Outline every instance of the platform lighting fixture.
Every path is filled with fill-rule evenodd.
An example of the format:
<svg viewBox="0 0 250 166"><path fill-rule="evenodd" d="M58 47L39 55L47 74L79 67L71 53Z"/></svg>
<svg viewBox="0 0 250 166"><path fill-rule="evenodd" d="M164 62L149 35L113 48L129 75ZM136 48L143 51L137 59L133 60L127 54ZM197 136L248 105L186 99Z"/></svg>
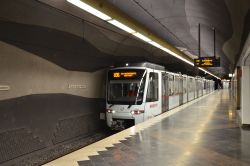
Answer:
<svg viewBox="0 0 250 166"><path fill-rule="evenodd" d="M94 15L99 18L106 21L108 20L112 20L110 19L112 18L107 15L92 7L85 3L80 0L67 0L67 1L80 8L84 10L93 15Z"/></svg>
<svg viewBox="0 0 250 166"><path fill-rule="evenodd" d="M152 40L145 36L137 32L133 34L133 35L142 40L148 43L152 41Z"/></svg>
<svg viewBox="0 0 250 166"><path fill-rule="evenodd" d="M189 64L189 65L194 66L194 64L188 60L182 57L170 50L164 47L162 48L161 49L166 52L179 59Z"/></svg>
<svg viewBox="0 0 250 166"><path fill-rule="evenodd" d="M220 78L208 71L200 67L198 67L198 69L208 73L209 74L214 77L218 79L220 79Z"/></svg>
<svg viewBox="0 0 250 166"><path fill-rule="evenodd" d="M113 25L129 33L135 33L135 30L134 30L129 27L114 19L110 20L108 22Z"/></svg>
<svg viewBox="0 0 250 166"><path fill-rule="evenodd" d="M198 69L208 73L211 74L205 70L205 69L198 67Z"/></svg>
<svg viewBox="0 0 250 166"><path fill-rule="evenodd" d="M230 73L229 76L230 78L234 75Z"/></svg>
<svg viewBox="0 0 250 166"><path fill-rule="evenodd" d="M162 49L164 47L159 44L153 41L151 41L148 43L158 48Z"/></svg>
<svg viewBox="0 0 250 166"><path fill-rule="evenodd" d="M70 3L76 6L101 19L108 22L109 23L129 33L146 42L166 52L187 63L192 66L194 66L194 64L188 60L182 57L170 50L162 46L156 42L151 40L151 39L138 32L137 32L131 28L114 19L113 19L109 16L94 8L80 0L66 0ZM221 79L206 70L199 67L199 69L217 78L217 79Z"/></svg>

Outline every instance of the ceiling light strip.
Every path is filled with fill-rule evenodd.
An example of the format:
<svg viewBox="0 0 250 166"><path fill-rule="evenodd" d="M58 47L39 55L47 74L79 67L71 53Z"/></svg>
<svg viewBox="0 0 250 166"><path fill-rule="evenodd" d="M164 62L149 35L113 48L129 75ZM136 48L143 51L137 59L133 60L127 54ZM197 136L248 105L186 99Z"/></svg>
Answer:
<svg viewBox="0 0 250 166"><path fill-rule="evenodd" d="M186 59L182 57L170 50L164 47L162 48L161 49L166 52L179 59L187 63L192 66L194 66L194 63L193 63Z"/></svg>
<svg viewBox="0 0 250 166"><path fill-rule="evenodd" d="M200 67L198 67L198 69L204 71L204 72L209 74L214 77L218 79L221 79L219 77L213 74L207 70L204 69Z"/></svg>
<svg viewBox="0 0 250 166"><path fill-rule="evenodd" d="M113 25L119 28L120 29L121 29L129 33L135 33L135 30L134 30L129 27L114 19L110 20L108 22Z"/></svg>
<svg viewBox="0 0 250 166"><path fill-rule="evenodd" d="M147 42L150 44L158 48L159 48L164 51L167 52L167 53L172 55L173 56L174 56L179 59L187 63L192 66L194 66L194 64L188 60L182 57L168 49L153 41L149 41L151 42Z"/></svg>
<svg viewBox="0 0 250 166"><path fill-rule="evenodd" d="M148 43L158 48L162 49L164 47L159 44L153 41L151 41Z"/></svg>
<svg viewBox="0 0 250 166"><path fill-rule="evenodd" d="M142 40L149 43L153 41L152 40L138 32L134 33L133 35Z"/></svg>
<svg viewBox="0 0 250 166"><path fill-rule="evenodd" d="M94 15L99 18L106 21L111 19L111 17L94 8L85 3L80 0L67 0L67 1L80 8L84 10L93 15Z"/></svg>

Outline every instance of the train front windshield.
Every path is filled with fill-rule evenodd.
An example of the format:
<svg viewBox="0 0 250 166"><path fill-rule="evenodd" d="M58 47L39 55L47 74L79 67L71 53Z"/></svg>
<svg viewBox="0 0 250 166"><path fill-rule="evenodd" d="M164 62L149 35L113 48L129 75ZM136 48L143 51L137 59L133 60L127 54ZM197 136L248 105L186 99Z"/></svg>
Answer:
<svg viewBox="0 0 250 166"><path fill-rule="evenodd" d="M138 105L142 103L143 99L144 90L146 77L146 71L143 69L121 69L117 70L110 70L108 74L108 91L107 102L110 104L122 104L131 105L135 104Z"/></svg>

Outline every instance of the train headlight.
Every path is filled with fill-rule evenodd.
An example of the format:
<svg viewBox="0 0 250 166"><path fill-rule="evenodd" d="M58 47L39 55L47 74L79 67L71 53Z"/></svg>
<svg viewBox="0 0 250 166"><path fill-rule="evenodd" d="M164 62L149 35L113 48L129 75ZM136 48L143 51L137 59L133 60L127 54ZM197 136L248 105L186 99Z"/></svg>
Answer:
<svg viewBox="0 0 250 166"><path fill-rule="evenodd" d="M143 111L145 110L132 110L130 113L133 115L138 115L145 112Z"/></svg>
<svg viewBox="0 0 250 166"><path fill-rule="evenodd" d="M115 110L107 109L106 108L106 112L109 113L115 113L116 111Z"/></svg>

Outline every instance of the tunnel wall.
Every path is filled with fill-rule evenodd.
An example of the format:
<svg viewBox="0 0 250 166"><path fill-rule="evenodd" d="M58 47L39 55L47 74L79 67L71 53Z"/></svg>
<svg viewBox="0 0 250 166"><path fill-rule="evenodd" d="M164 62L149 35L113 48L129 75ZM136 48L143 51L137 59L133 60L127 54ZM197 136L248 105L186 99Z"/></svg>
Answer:
<svg viewBox="0 0 250 166"><path fill-rule="evenodd" d="M70 71L62 68L40 57L26 51L4 42L0 42L0 90L0 163L1 163L41 150L52 147L60 143L78 138L85 137L93 133L104 125L100 118L100 112L104 111L105 105L104 99L105 91L105 70L99 70L95 72L86 72Z"/></svg>
<svg viewBox="0 0 250 166"><path fill-rule="evenodd" d="M81 20L56 10L48 6L40 4L36 1L18 0L8 1L4 0L0 2L0 165L21 165L19 161L30 159L36 154L41 154L47 151L51 151L56 155L58 146L63 146L65 150L64 153L69 152L71 144L77 140L83 139L94 134L105 126L105 122L100 119L100 113L104 111L105 107L105 81L106 71L105 67L109 66L112 62L106 53L101 52L90 43L83 39L83 25ZM37 161L43 162L47 159L41 159Z"/></svg>

